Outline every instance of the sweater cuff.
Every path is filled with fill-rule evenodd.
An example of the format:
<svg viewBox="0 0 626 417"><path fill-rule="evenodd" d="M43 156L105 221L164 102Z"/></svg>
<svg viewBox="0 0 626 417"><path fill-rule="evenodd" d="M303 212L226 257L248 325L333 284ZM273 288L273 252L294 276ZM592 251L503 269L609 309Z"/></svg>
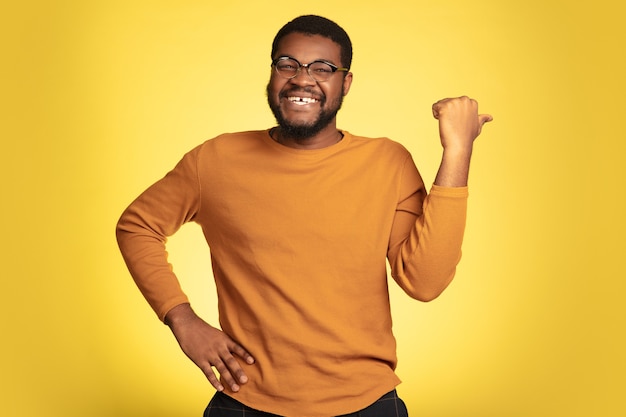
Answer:
<svg viewBox="0 0 626 417"><path fill-rule="evenodd" d="M468 190L468 186L458 187L448 187L440 186L433 184L431 188L430 194L438 196L447 197L467 198L469 194Z"/></svg>

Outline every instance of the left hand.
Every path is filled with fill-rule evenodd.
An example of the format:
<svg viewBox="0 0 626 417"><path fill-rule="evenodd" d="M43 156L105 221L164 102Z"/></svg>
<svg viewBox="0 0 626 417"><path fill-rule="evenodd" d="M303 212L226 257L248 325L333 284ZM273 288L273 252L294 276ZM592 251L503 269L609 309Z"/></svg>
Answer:
<svg viewBox="0 0 626 417"><path fill-rule="evenodd" d="M455 149L456 150L471 150L473 142L480 133L484 124L493 120L492 116L488 114L478 114L478 103L474 100L466 96L455 98L449 98L443 99L432 105L433 116L439 120L439 132L442 145L445 150Z"/></svg>

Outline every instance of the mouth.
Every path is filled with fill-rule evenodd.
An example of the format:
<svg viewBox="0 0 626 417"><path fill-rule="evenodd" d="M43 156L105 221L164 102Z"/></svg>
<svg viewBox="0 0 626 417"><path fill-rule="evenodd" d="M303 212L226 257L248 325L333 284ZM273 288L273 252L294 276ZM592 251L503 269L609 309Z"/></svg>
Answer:
<svg viewBox="0 0 626 417"><path fill-rule="evenodd" d="M312 97L291 96L285 97L288 101L297 105L302 105L300 106L317 103L319 102L319 100Z"/></svg>

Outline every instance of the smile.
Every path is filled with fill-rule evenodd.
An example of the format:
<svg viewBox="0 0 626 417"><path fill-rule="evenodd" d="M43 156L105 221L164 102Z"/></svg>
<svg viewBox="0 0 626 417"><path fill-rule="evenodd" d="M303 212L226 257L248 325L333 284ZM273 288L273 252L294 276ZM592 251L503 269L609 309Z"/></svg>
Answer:
<svg viewBox="0 0 626 417"><path fill-rule="evenodd" d="M303 105L317 103L318 101L317 99L310 97L303 97L291 96L286 98L293 103L299 105Z"/></svg>

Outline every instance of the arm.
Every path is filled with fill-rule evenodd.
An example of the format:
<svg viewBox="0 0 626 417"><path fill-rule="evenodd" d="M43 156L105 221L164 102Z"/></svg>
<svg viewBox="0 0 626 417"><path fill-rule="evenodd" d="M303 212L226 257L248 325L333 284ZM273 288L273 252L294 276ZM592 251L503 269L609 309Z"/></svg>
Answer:
<svg viewBox="0 0 626 417"><path fill-rule="evenodd" d="M430 194L424 198L424 191L413 164L405 169L404 182L417 184L417 189L413 186L406 185L405 195L399 205L394 222L390 243L389 256L393 277L408 295L423 301L429 301L440 295L453 279L460 256L466 217L468 172L474 138L478 136L484 123L492 120L490 115L478 115L476 102L466 97L461 98L441 100L433 105L433 114L439 121L439 128L442 145L444 150L440 168Z"/></svg>
<svg viewBox="0 0 626 417"><path fill-rule="evenodd" d="M198 188L196 179L195 156L188 154L163 178L148 188L128 206L119 219L116 230L117 242L130 273L141 292L160 319L163 320L167 312L177 305L188 302L188 299L182 290L167 257L166 244L168 237L176 233L183 224L192 220L199 207Z"/></svg>
<svg viewBox="0 0 626 417"><path fill-rule="evenodd" d="M220 391L224 389L212 370L213 366L220 372L222 379L234 392L240 389L239 384L247 383L247 377L233 354L238 356L250 364L254 362L251 355L221 331L209 325L197 316L191 308L167 259L166 245L167 237L173 235L184 223L192 221L199 209L199 188L196 165L197 149L185 156L176 167L163 178L145 191L124 211L117 225L116 234L120 249L133 278L144 296L160 318L169 326L185 354L200 368L214 387Z"/></svg>

